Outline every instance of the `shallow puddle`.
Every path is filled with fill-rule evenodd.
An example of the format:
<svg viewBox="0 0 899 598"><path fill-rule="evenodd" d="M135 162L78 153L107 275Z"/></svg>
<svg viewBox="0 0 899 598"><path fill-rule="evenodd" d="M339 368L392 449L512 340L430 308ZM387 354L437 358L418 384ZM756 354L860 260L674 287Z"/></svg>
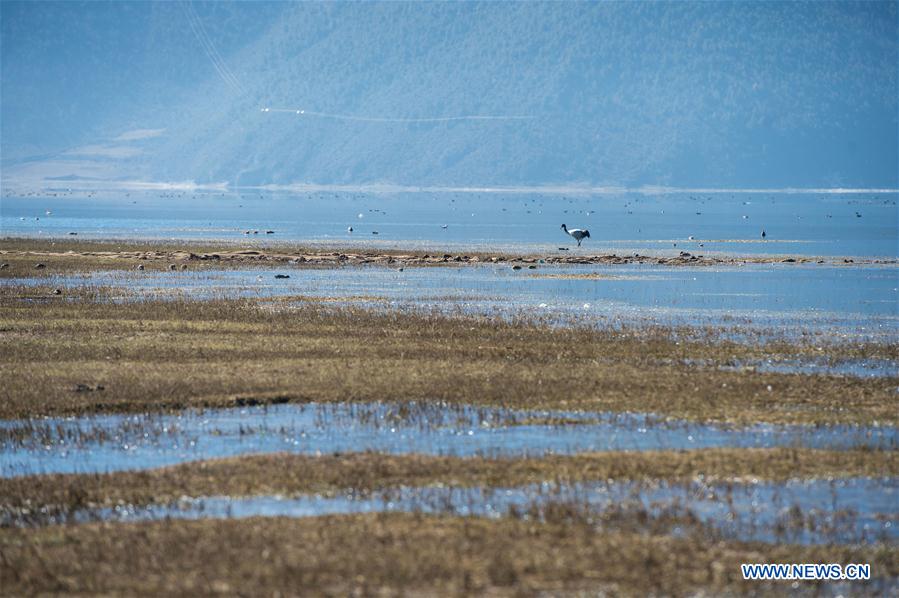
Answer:
<svg viewBox="0 0 899 598"><path fill-rule="evenodd" d="M193 460L282 451L305 454L364 451L462 456L536 456L550 453L569 454L588 451L688 449L711 447L756 447L797 446L838 449L857 447L896 448L899 443L899 429L892 427L754 425L742 428L667 420L644 414L577 413L509 410L434 403L370 403L320 404L310 403L183 412L171 415L108 415L74 418L0 421L0 473L3 477L58 472L100 472L151 468Z"/></svg>
<svg viewBox="0 0 899 598"><path fill-rule="evenodd" d="M130 521L167 519L234 518L265 516L305 517L338 514L381 512L409 512L496 517L512 514L533 519L549 519L560 516L587 517L600 526L669 524L677 534L687 522L698 521L711 526L724 536L731 539L813 544L895 542L899 537L899 483L895 479L850 479L757 483L707 484L701 481L677 483L657 482L597 482L562 485L549 483L515 488L403 487L367 493L348 492L335 496L305 495L293 497L276 496L184 498L172 504L80 510L62 514L6 514L4 525L20 525L105 520Z"/></svg>
<svg viewBox="0 0 899 598"><path fill-rule="evenodd" d="M847 376L862 378L899 377L899 364L888 360L878 359L855 359L835 361L827 360L810 360L795 359L779 360L767 359L769 360L724 366L720 369L740 369L744 367L751 367L759 371L779 373L824 374Z"/></svg>
<svg viewBox="0 0 899 598"><path fill-rule="evenodd" d="M878 378L899 377L899 363L885 359L874 358L856 359L850 358L842 359L803 357L793 357L789 358L773 357L762 360L729 360L721 364L709 359L685 359L678 362L684 365L702 367L712 367L724 371L739 371L750 370L762 372L815 375L820 374L858 378ZM672 363L668 359L665 363Z"/></svg>

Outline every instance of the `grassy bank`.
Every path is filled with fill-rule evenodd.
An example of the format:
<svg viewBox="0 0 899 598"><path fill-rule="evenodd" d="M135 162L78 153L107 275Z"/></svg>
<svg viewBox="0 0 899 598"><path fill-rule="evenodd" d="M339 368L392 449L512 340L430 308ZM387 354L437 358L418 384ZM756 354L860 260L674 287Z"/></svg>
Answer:
<svg viewBox="0 0 899 598"><path fill-rule="evenodd" d="M698 535L678 537L623 531L600 531L574 514L561 512L545 523L509 518L494 520L397 514L336 516L303 519L259 518L236 520L170 521L135 524L92 524L26 530L0 530L0 573L3 594L66 593L109 594L316 594L474 593L533 594L540 592L584 591L634 595L684 595L692 593L748 593L784 587L742 581L739 564L745 562L870 563L874 578L888 578L899 574L899 552L895 547L775 546L721 541ZM819 586L803 581L809 590Z"/></svg>
<svg viewBox="0 0 899 598"><path fill-rule="evenodd" d="M868 379L717 369L718 364L811 349L784 345L759 347L727 342L683 341L666 329L613 330L561 329L534 324L330 307L307 302L289 306L254 300L111 302L91 291L68 292L62 297L23 287L0 285L0 418L108 412L136 412L290 401L353 401L438 400L510 407L651 412L681 418L732 422L833 423L896 423L895 378ZM896 346L880 348L891 356ZM711 368L687 364L711 363Z"/></svg>

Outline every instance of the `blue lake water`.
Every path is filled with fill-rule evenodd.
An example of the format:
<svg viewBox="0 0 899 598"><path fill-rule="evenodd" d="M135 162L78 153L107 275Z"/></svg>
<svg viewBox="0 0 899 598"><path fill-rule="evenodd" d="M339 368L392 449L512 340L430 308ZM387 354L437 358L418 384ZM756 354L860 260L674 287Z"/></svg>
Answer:
<svg viewBox="0 0 899 598"><path fill-rule="evenodd" d="M575 413L517 411L435 403L375 403L317 404L311 403L197 411L189 410L173 415L101 415L87 417L0 421L0 473L3 477L60 472L82 473L151 468L193 460L282 451L310 455L369 450L399 454L408 453L461 456L537 456L551 453L566 454L589 451L792 446L837 449L872 447L894 450L899 448L899 429L892 427L755 425L741 428L663 419L643 414ZM563 425L540 423L550 417L576 421Z"/></svg>
<svg viewBox="0 0 899 598"><path fill-rule="evenodd" d="M274 193L251 191L221 193L203 192L127 192L68 193L62 183L59 189L25 197L6 194L0 200L0 231L7 236L62 237L76 231L80 238L189 239L247 240L244 231L261 231L249 238L261 241L298 241L338 245L356 244L383 247L420 247L549 251L576 244L560 230L560 224L591 230L583 251L613 253L678 253L779 254L837 256L896 257L899 234L899 211L896 193L834 194L745 193L733 194L643 194L561 195L482 193Z"/></svg>

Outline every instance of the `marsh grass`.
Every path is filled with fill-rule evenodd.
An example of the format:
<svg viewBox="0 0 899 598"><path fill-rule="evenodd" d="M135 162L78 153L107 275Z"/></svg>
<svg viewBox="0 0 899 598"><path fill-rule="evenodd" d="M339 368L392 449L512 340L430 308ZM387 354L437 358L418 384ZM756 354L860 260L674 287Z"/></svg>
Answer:
<svg viewBox="0 0 899 598"><path fill-rule="evenodd" d="M622 326L560 328L547 321L419 311L374 309L327 300L213 297L199 302L190 292L151 297L114 287L68 287L56 295L51 275L102 270L133 270L140 262L147 269L167 269L171 262L193 269L282 266L299 253L317 257L296 267L333 267L351 260L332 252L295 247L14 240L0 241L0 261L11 264L0 275L0 418L179 411L184 409L303 402L382 401L398 405L383 424L419 417L405 410L404 401L567 411L632 411L697 421L896 425L896 377L871 379L719 369L774 357L899 359L897 344L822 344L821 336L765 343L722 340L720 330ZM784 585L742 582L738 564L745 562L870 563L876 578L863 591L889 593L899 573L899 549L887 543L872 547L767 545L729 540L697 520L688 501L654 511L626 501L598 514L577 501L559 501L517 509L497 519L443 515L391 514L128 523L107 522L0 530L0 594L458 594L610 593L630 596L783 592ZM191 496L247 496L390 492L399 486L500 487L596 480L745 481L898 476L897 451L778 448L596 453L538 458L470 458L362 453L313 456L274 454L187 463L159 469L101 474L45 475L0 479L0 510L4 519L43 524L87 508L170 503ZM133 435L178 433L155 426L151 415L117 428L62 426L30 419L0 429L0 442L12 447L61 440L77 446ZM794 509L774 523L784 541L811 529L837 534L852 522L852 513ZM355 262L406 263L402 253L355 251ZM577 422L545 419L535 412L533 418L497 424L539 423L566 426ZM419 265L454 265L455 259L418 256ZM229 253L234 259L191 259L190 254ZM47 276L46 284L25 286L15 279ZM813 593L827 589L821 583L798 588Z"/></svg>
<svg viewBox="0 0 899 598"><path fill-rule="evenodd" d="M258 299L214 299L199 301L188 296L116 302L102 298L109 288L77 289L56 297L49 288L0 285L0 418L116 412L138 412L290 401L439 401L519 408L603 411L636 411L701 421L805 423L896 423L895 378L857 379L837 376L728 371L685 365L699 360L720 363L761 359L773 353L791 355L817 349L783 342L762 347L724 341L685 340L670 328L558 328L534 321L370 310L359 307L304 301L282 310ZM102 392L74 392L79 384L104 387ZM893 345L880 348L891 358L899 349ZM865 347L846 347L848 355Z"/></svg>
<svg viewBox="0 0 899 598"><path fill-rule="evenodd" d="M101 523L26 530L0 529L0 573L5 593L159 594L260 593L363 594L433 593L446 594L520 594L584 592L606 592L629 595L683 595L697 593L736 593L783 590L783 586L742 581L739 565L745 562L777 562L870 563L875 579L865 585L866 591L884 591L899 570L899 551L892 547L766 545L722 540L698 532L680 537L624 531L601 531L571 510L562 509L542 523L520 518L493 519L397 514L330 516L298 519L258 518L235 520L165 521L135 524ZM809 584L809 592L821 591L823 585Z"/></svg>
<svg viewBox="0 0 899 598"><path fill-rule="evenodd" d="M115 425L66 425L62 423L45 423L38 419L24 420L16 425L0 427L0 449L6 450L13 448L36 450L49 445L60 445L79 447L89 444L96 445L111 442L119 442L123 439L136 437L157 438L166 435L174 437L180 433L177 423L158 423L147 417L122 420Z"/></svg>
<svg viewBox="0 0 899 598"><path fill-rule="evenodd" d="M889 526L898 519L893 515L850 507L843 497L834 508L824 509L804 502L787 485L767 484L764 491L764 505L758 503L756 485L687 480L672 482L655 480L623 481L606 480L589 483L544 483L511 488L463 487L441 484L411 487L405 486L374 490L347 489L333 495L311 494L293 496L269 495L242 497L220 496L182 496L171 501L140 505L125 503L104 507L85 505L74 510L56 505L32 506L0 514L0 527L84 524L97 521L120 522L149 521L171 518L182 519L244 518L254 516L312 517L338 513L371 512L399 512L496 518L505 516L540 523L565 523L575 521L592 525L599 531L627 531L658 535L704 534L708 539L810 544L868 544L889 543L896 538ZM840 487L832 481L834 492Z"/></svg>
<svg viewBox="0 0 899 598"><path fill-rule="evenodd" d="M193 462L157 469L99 474L52 474L0 479L0 513L7 518L21 516L23 512L64 514L91 507L168 503L184 497L321 494L331 495L348 491L370 492L403 486L416 487L438 484L447 486L497 488L524 486L548 482L558 485L589 481L638 480L687 481L700 478L707 482L806 479L899 476L899 454L894 451L864 450L837 451L783 448L779 449L709 449L685 451L606 452L536 458L469 458L371 453L356 453L315 456L284 454L257 455Z"/></svg>

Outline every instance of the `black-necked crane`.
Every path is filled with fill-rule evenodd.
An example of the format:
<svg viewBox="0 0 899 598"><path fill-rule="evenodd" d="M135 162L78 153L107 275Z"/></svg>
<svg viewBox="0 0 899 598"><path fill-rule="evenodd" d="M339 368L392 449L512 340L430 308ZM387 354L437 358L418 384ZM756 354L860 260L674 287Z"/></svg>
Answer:
<svg viewBox="0 0 899 598"><path fill-rule="evenodd" d="M562 230L577 241L577 245L580 246L581 242L584 238L589 238L590 234L589 230L583 229L568 229L564 222L561 226Z"/></svg>

